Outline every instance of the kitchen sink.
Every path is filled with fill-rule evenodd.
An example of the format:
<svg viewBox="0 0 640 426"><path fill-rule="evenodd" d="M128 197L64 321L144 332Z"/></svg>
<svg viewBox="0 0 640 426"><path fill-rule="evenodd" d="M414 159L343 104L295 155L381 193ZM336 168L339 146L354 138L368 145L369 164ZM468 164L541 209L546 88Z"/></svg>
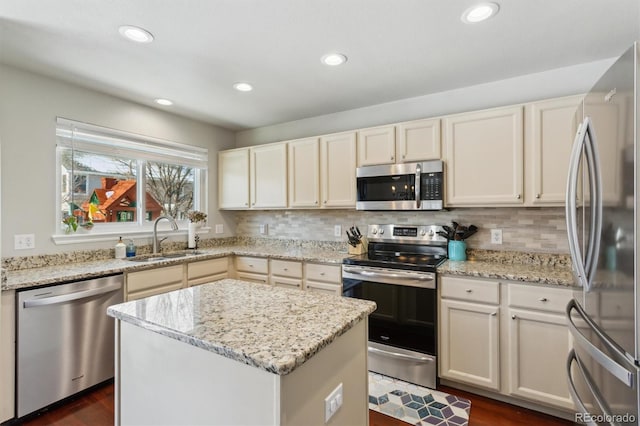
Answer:
<svg viewBox="0 0 640 426"><path fill-rule="evenodd" d="M186 257L196 255L204 253L196 250L187 250L189 251L175 252L163 254L159 254L136 256L127 258L127 260L135 262L147 262L158 261L176 258Z"/></svg>

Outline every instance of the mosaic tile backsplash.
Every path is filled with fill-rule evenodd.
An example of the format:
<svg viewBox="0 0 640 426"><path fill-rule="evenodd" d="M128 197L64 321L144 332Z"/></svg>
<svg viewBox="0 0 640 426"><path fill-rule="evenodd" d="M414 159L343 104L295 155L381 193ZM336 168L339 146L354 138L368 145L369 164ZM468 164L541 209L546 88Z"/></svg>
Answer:
<svg viewBox="0 0 640 426"><path fill-rule="evenodd" d="M479 227L478 232L467 240L467 248L474 249L545 253L569 253L566 232L564 208L466 208L434 212L366 212L350 210L290 210L244 211L235 212L236 226L236 235L284 239L336 241L346 241L345 230L356 223L363 233L367 225L388 223L401 224L449 224L454 221L466 226L473 224ZM503 237L503 245L498 245L490 243L490 229L502 229ZM342 225L342 234L339 238L334 236L334 225ZM268 224L268 235L259 234L261 224Z"/></svg>

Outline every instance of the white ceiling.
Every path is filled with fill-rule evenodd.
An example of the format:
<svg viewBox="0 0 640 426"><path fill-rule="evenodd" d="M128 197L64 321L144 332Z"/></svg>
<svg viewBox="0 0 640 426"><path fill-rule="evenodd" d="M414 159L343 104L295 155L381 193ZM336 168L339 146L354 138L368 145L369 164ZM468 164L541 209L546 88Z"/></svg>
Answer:
<svg viewBox="0 0 640 426"><path fill-rule="evenodd" d="M640 0L497 0L501 11L491 20L473 25L462 24L460 17L463 11L480 0L0 0L0 62L46 74L154 107L153 98L163 97L175 101L175 106L161 108L235 130L253 128L393 101L616 56L622 53L640 34ZM144 27L155 35L155 42L142 46L119 37L118 26L128 24ZM331 68L321 65L319 57L330 51L342 52L350 58L344 66ZM236 92L231 85L238 81L250 81L256 89L249 93Z"/></svg>

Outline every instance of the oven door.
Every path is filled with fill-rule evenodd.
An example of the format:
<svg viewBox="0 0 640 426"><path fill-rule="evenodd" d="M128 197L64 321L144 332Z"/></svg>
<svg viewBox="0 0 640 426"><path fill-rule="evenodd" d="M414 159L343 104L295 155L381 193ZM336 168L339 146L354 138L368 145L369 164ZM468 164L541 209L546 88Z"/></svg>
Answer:
<svg viewBox="0 0 640 426"><path fill-rule="evenodd" d="M369 317L368 369L389 376L431 388L437 387L436 339L436 274L430 273L351 265L343 265L343 296L371 300L376 302L378 308Z"/></svg>

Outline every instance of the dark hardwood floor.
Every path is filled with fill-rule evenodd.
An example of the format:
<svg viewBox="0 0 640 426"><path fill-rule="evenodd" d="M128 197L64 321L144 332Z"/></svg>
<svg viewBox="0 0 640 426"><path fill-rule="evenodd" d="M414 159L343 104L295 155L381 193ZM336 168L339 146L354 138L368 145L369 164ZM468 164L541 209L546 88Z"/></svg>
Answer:
<svg viewBox="0 0 640 426"><path fill-rule="evenodd" d="M94 390L22 423L27 426L101 426L114 425L114 389L112 384L107 384ZM525 425L548 426L565 426L573 423L522 408L451 388L441 387L439 390L470 399L472 403L471 413L469 426L512 426ZM408 424L380 413L370 411L370 426L405 426Z"/></svg>

